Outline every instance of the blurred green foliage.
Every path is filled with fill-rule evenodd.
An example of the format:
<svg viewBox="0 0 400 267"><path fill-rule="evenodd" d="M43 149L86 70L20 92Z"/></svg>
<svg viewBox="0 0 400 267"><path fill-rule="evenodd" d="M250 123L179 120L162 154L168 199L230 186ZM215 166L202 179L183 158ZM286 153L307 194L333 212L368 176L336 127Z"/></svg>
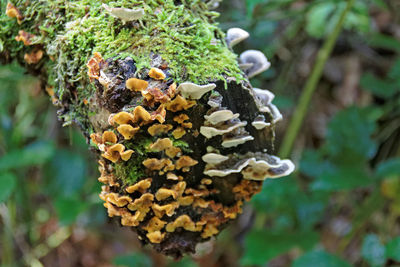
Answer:
<svg viewBox="0 0 400 267"><path fill-rule="evenodd" d="M234 237L235 230L229 229L222 233L219 242L225 247L216 250L218 254L208 259L217 261L217 257L237 259L236 265L247 266L267 265L300 267L307 266L392 266L400 264L400 231L398 225L400 209L400 42L397 36L377 29L371 11L391 13L391 1L375 0L357 0L347 19L339 43L345 47L345 55L362 53L365 49L371 57L363 66L359 79L359 94L363 100L355 101L349 105L337 104L335 114L329 117L321 139L305 128L298 141L306 143L292 154L297 161L297 172L286 178L266 181L261 192L250 203L257 216L243 239ZM95 160L90 154L85 140L75 128L60 129L55 110L38 87L37 81L24 73L23 69L15 64L0 67L0 210L1 262L5 265L30 265L48 254L70 236L76 227L91 229L106 240L118 239L101 227L117 229L106 223L106 214L97 195L100 191ZM309 1L287 0L237 0L222 2L221 25L225 30L230 27L241 27L250 32L252 37L236 47L236 52L248 49L260 49L274 62L271 69L252 80L253 87L270 88L277 96L275 100L288 119L301 91L303 79L297 70L304 47L317 46L329 35L346 3L346 0L323 0ZM129 241L114 251L112 263L119 266L149 266L157 262L151 254L138 248L132 253ZM309 114L310 119L320 116L317 109L318 101L334 102L332 94L336 87L324 79L318 89L327 95L315 98ZM59 231L52 235L42 236L39 229L50 222L55 217ZM29 244L30 252L19 257L14 246L21 237ZM167 261L167 266L197 266L195 262L185 257L180 263ZM278 143L285 131L278 129ZM281 259L283 263L277 264L276 259ZM238 241L231 247L232 240Z"/></svg>

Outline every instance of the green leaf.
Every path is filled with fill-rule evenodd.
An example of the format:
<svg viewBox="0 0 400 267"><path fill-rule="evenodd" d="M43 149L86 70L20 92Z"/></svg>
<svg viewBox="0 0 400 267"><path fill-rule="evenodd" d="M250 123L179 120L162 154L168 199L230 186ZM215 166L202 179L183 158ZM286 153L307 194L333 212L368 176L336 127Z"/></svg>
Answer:
<svg viewBox="0 0 400 267"><path fill-rule="evenodd" d="M310 177L316 178L325 173L334 171L335 167L333 163L327 160L323 159L322 155L321 155L320 151L314 150L305 150L301 159L300 165L299 167L301 172Z"/></svg>
<svg viewBox="0 0 400 267"><path fill-rule="evenodd" d="M334 255L327 253L323 251L313 251L315 252L310 252L305 254L293 262L292 267L308 267L312 266L325 267L350 267L351 265L347 262L341 259Z"/></svg>
<svg viewBox="0 0 400 267"><path fill-rule="evenodd" d="M50 194L53 195L71 196L83 188L87 174L87 163L84 158L80 155L70 151L66 150L57 150L56 154L53 158L47 171L47 178L48 180L47 185L47 189Z"/></svg>
<svg viewBox="0 0 400 267"><path fill-rule="evenodd" d="M376 118L371 116L372 110L364 109L355 107L351 107L336 114L334 118L330 122L328 126L326 140L324 147L326 152L336 163L357 164L368 159L371 159L375 154L377 150L377 144L371 137L376 128Z"/></svg>
<svg viewBox="0 0 400 267"><path fill-rule="evenodd" d="M306 29L307 33L313 37L318 38L320 38L324 36L329 30L327 30L327 26L331 25L331 23L329 23L329 17L334 11L336 7L335 3L327 2L315 5L307 14L307 20Z"/></svg>
<svg viewBox="0 0 400 267"><path fill-rule="evenodd" d="M0 170L5 170L12 169L29 166L43 164L49 160L53 156L54 152L54 145L50 142L39 141L29 145L22 149L15 150L11 151L0 158Z"/></svg>
<svg viewBox="0 0 400 267"><path fill-rule="evenodd" d="M376 33L368 37L368 45L377 48L381 48L391 50L398 52L400 52L400 41L395 38L391 36L378 33Z"/></svg>
<svg viewBox="0 0 400 267"><path fill-rule="evenodd" d="M397 59L391 68L391 69L388 74L388 78L389 78L395 81L398 88L396 89L400 90L400 59Z"/></svg>
<svg viewBox="0 0 400 267"><path fill-rule="evenodd" d="M295 181L294 177L286 177L285 179L271 180L266 180L263 185L261 192L253 197L252 202L256 209L263 212L273 212L278 210L280 211L293 210L294 207L290 201L282 201L282 199L289 199L298 196L300 193Z"/></svg>
<svg viewBox="0 0 400 267"><path fill-rule="evenodd" d="M371 73L365 73L361 78L360 84L363 89L370 92L376 96L386 99L387 99L394 96L400 89L397 85L392 82L394 81L390 81L379 79L374 75Z"/></svg>
<svg viewBox="0 0 400 267"><path fill-rule="evenodd" d="M376 176L380 178L397 177L399 177L400 175L400 158L392 158L380 163L379 164L376 169Z"/></svg>
<svg viewBox="0 0 400 267"><path fill-rule="evenodd" d="M379 266L383 266L386 261L385 252L385 248L379 239L378 235L372 234L368 234L370 235L365 236L363 240L361 251L362 256L372 267Z"/></svg>
<svg viewBox="0 0 400 267"><path fill-rule="evenodd" d="M356 188L370 185L373 181L366 171L365 166L349 165L339 165L334 169L328 172L324 173L320 176L310 185L312 190L331 191L347 190L351 190Z"/></svg>
<svg viewBox="0 0 400 267"><path fill-rule="evenodd" d="M0 175L0 202L4 202L7 200L14 190L16 186L17 180L16 176L14 174L10 173L3 173L1 174Z"/></svg>
<svg viewBox="0 0 400 267"><path fill-rule="evenodd" d="M247 15L250 19L251 17L255 7L260 3L266 2L269 0L246 0Z"/></svg>
<svg viewBox="0 0 400 267"><path fill-rule="evenodd" d="M152 262L150 258L147 255L139 253L131 253L133 254L120 255L114 258L113 260L113 264L118 266L135 267L145 267L152 266Z"/></svg>
<svg viewBox="0 0 400 267"><path fill-rule="evenodd" d="M386 257L392 259L396 261L400 261L400 237L398 237L390 241L386 246Z"/></svg>
<svg viewBox="0 0 400 267"><path fill-rule="evenodd" d="M59 222L64 225L68 225L73 223L76 219L79 214L85 210L88 206L88 204L77 198L68 198L60 197L55 200L55 204L56 212L58 216Z"/></svg>
<svg viewBox="0 0 400 267"><path fill-rule="evenodd" d="M245 246L246 250L240 262L244 265L259 265L266 264L270 260L289 251L293 248L298 247L305 250L311 249L319 240L318 234L314 232L300 232L290 233L286 232L278 233L271 233L264 230L253 230L245 237Z"/></svg>

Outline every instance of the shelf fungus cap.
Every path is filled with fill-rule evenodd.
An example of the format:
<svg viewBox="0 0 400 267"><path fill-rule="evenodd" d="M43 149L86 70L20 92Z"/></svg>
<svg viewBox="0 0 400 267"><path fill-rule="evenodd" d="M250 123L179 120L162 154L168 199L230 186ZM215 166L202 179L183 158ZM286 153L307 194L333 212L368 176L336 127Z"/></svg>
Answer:
<svg viewBox="0 0 400 267"><path fill-rule="evenodd" d="M253 64L252 66L245 71L248 77L251 78L260 73L267 70L270 66L271 64L262 52L257 50L247 50L240 55L240 62L243 64Z"/></svg>
<svg viewBox="0 0 400 267"><path fill-rule="evenodd" d="M187 82L183 83L182 83L178 86L178 90L184 98L196 99L196 100L201 98L204 94L216 88L216 84L213 83L205 85L198 85L193 83Z"/></svg>
<svg viewBox="0 0 400 267"><path fill-rule="evenodd" d="M113 204L118 207L123 207L129 204L133 200L128 196L120 196L116 193L110 193L106 195L106 201L107 201Z"/></svg>
<svg viewBox="0 0 400 267"><path fill-rule="evenodd" d="M186 114L181 114L178 116L176 116L172 119L176 122L180 124L182 124L184 121L189 120L189 116Z"/></svg>
<svg viewBox="0 0 400 267"><path fill-rule="evenodd" d="M165 73L160 69L156 68L151 68L148 74L151 78L158 80L164 80L166 77Z"/></svg>
<svg viewBox="0 0 400 267"><path fill-rule="evenodd" d="M118 113L113 116L112 121L116 123L121 125L122 124L129 124L130 122L134 122L134 118L133 114L126 112L123 111Z"/></svg>
<svg viewBox="0 0 400 267"><path fill-rule="evenodd" d="M182 168L196 166L194 165L198 164L198 161L195 160L188 156L181 156L176 162L176 169L178 170Z"/></svg>
<svg viewBox="0 0 400 267"><path fill-rule="evenodd" d="M213 168L215 167L206 166L206 168L203 173L206 175L213 177L224 177L234 173L239 173L246 167L247 167L251 159L245 159L239 161L232 166L230 167L227 166L226 168L220 169L217 167Z"/></svg>
<svg viewBox="0 0 400 267"><path fill-rule="evenodd" d="M107 148L105 153L101 155L105 158L115 163L120 159L121 153L123 153L125 149L125 147L121 144L116 144L109 147Z"/></svg>
<svg viewBox="0 0 400 267"><path fill-rule="evenodd" d="M108 13L117 18L118 18L123 21L123 23L140 19L145 15L144 9L136 9L120 8L116 8L110 7L106 4L103 3L102 6Z"/></svg>
<svg viewBox="0 0 400 267"><path fill-rule="evenodd" d="M11 18L17 18L18 25L22 23L23 16L22 16L20 11L10 2L8 2L6 8L6 15Z"/></svg>
<svg viewBox="0 0 400 267"><path fill-rule="evenodd" d="M196 104L196 101L189 101L179 95L177 95L173 100L165 104L165 108L170 111L175 112L186 110L192 107Z"/></svg>
<svg viewBox="0 0 400 267"><path fill-rule="evenodd" d="M214 112L209 115L205 115L204 118L209 122L214 125L223 122L233 119L235 119L239 117L239 113L235 114L230 110L219 110Z"/></svg>
<svg viewBox="0 0 400 267"><path fill-rule="evenodd" d="M271 104L269 105L270 109L270 110L272 114L273 119L273 123L276 123L282 120L283 118L283 117L279 110L275 105Z"/></svg>
<svg viewBox="0 0 400 267"><path fill-rule="evenodd" d="M164 238L166 233L161 233L161 231L153 231L155 232L151 232L147 234L146 235L146 236L149 240L152 244L153 243L158 244L162 242Z"/></svg>
<svg viewBox="0 0 400 267"><path fill-rule="evenodd" d="M124 161L128 161L131 157L134 152L133 150L127 150L125 151L120 153L121 159Z"/></svg>
<svg viewBox="0 0 400 267"><path fill-rule="evenodd" d="M170 146L172 147L170 147L165 150L165 154L169 157L171 158L175 158L176 156L180 156L182 151L179 147Z"/></svg>
<svg viewBox="0 0 400 267"><path fill-rule="evenodd" d="M122 125L118 126L117 131L123 136L125 140L129 140L133 138L135 135L140 129L140 127L134 127L128 124L120 124Z"/></svg>
<svg viewBox="0 0 400 267"><path fill-rule="evenodd" d="M173 135L175 139L179 139L185 135L186 133L185 129L182 127L178 127L172 132L172 136Z"/></svg>
<svg viewBox="0 0 400 267"><path fill-rule="evenodd" d="M150 233L152 232L161 230L165 226L166 222L162 220L157 217L152 217L154 218L150 219L145 227L142 228Z"/></svg>
<svg viewBox="0 0 400 267"><path fill-rule="evenodd" d="M168 138L165 138L161 139L157 139L157 141L155 143L151 144L149 148L153 151L158 152L160 152L165 150L173 146L173 145L172 141Z"/></svg>
<svg viewBox="0 0 400 267"><path fill-rule="evenodd" d="M174 127L170 124L154 124L148 128L148 133L152 136L160 135L163 134L167 133Z"/></svg>
<svg viewBox="0 0 400 267"><path fill-rule="evenodd" d="M136 123L140 122L141 124L145 124L151 121L152 119L152 118L149 112L141 106L136 106L133 112L133 122Z"/></svg>
<svg viewBox="0 0 400 267"><path fill-rule="evenodd" d="M116 135L111 131L105 131L104 133L103 131L102 138L102 143L110 143L114 144L117 143L118 140Z"/></svg>
<svg viewBox="0 0 400 267"><path fill-rule="evenodd" d="M35 50L30 53L26 53L24 56L24 59L26 63L31 64L36 64L40 61L43 56L44 52L42 51L44 50L38 49Z"/></svg>
<svg viewBox="0 0 400 267"><path fill-rule="evenodd" d="M177 228L181 227L186 230L189 231L195 232L196 230L196 225L188 215L181 215L173 222L169 223L166 227L166 231L169 232L174 232L176 229Z"/></svg>
<svg viewBox="0 0 400 267"><path fill-rule="evenodd" d="M254 137L253 137L249 135L244 135L246 136L237 136L230 138L224 138L222 144L223 147L228 148L235 147L242 144L246 143L246 142L254 140Z"/></svg>
<svg viewBox="0 0 400 267"><path fill-rule="evenodd" d="M265 118L264 115L260 115L256 117L252 123L251 123L253 127L254 127L258 130L261 130L267 127L271 126L271 123L265 122Z"/></svg>
<svg viewBox="0 0 400 267"><path fill-rule="evenodd" d="M214 153L207 153L209 154L205 154L202 158L203 161L210 164L219 164L229 159L229 157L227 156L222 155Z"/></svg>
<svg viewBox="0 0 400 267"><path fill-rule="evenodd" d="M208 8L210 9L214 9L218 8L220 3L222 0L209 0L207 3Z"/></svg>
<svg viewBox="0 0 400 267"><path fill-rule="evenodd" d="M268 105L272 103L272 102L275 97L275 95L271 92L270 91L265 89L253 88L253 90L258 98L259 98L264 105Z"/></svg>
<svg viewBox="0 0 400 267"><path fill-rule="evenodd" d="M147 81L135 78L131 78L126 81L126 88L127 88L132 91L141 91L145 90L148 86L148 82Z"/></svg>
<svg viewBox="0 0 400 267"><path fill-rule="evenodd" d="M151 206L152 206L154 199L154 195L150 193L146 193L142 195L141 196L141 197L137 199L133 202L128 205L128 209L132 211L141 210L147 213L148 209L149 211Z"/></svg>
<svg viewBox="0 0 400 267"><path fill-rule="evenodd" d="M175 190L165 188L161 188L156 192L155 196L158 201L161 201L167 199L169 197L173 197L171 198L176 199L178 195L177 194Z"/></svg>
<svg viewBox="0 0 400 267"><path fill-rule="evenodd" d="M242 29L238 28L229 28L227 32L226 41L229 46L232 47L237 44L246 39L250 36L248 32Z"/></svg>
<svg viewBox="0 0 400 267"><path fill-rule="evenodd" d="M166 215L169 217L170 217L175 213L175 209L177 208L179 204L175 202L172 203L164 205L153 204L152 207L151 207L155 215L160 218Z"/></svg>
<svg viewBox="0 0 400 267"><path fill-rule="evenodd" d="M126 188L125 191L129 193L133 193L137 191L141 193L142 194L144 194L151 185L152 180L151 178L147 178L147 179L142 180Z"/></svg>
<svg viewBox="0 0 400 267"><path fill-rule="evenodd" d="M252 180L260 181L264 180L268 178L279 178L288 175L294 171L295 167L293 163L289 160L281 160L275 156L276 161L276 165L272 165L268 162L263 160L258 160L252 159L249 163L248 167L245 168L242 172L242 174L245 179Z"/></svg>
<svg viewBox="0 0 400 267"><path fill-rule="evenodd" d="M151 158L144 160L142 163L147 169L152 170L160 170L165 167L165 165L164 161L156 158Z"/></svg>
<svg viewBox="0 0 400 267"><path fill-rule="evenodd" d="M207 138L211 138L218 135L222 135L231 132L236 129L240 127L243 127L247 125L247 122L245 121L243 122L236 122L229 126L224 128L220 128L205 126L201 126L200 129L200 133Z"/></svg>

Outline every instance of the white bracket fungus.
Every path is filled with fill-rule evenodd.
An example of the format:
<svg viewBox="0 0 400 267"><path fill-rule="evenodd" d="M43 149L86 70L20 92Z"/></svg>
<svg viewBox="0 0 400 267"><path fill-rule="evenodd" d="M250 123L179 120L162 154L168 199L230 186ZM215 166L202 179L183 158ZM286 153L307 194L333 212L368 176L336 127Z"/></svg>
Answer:
<svg viewBox="0 0 400 267"><path fill-rule="evenodd" d="M205 154L202 158L203 161L210 164L219 164L229 159L229 157L222 155L214 153L207 153L209 154Z"/></svg>
<svg viewBox="0 0 400 267"><path fill-rule="evenodd" d="M275 95L271 92L270 91L265 89L253 88L253 89L257 96L262 102L265 105L271 104L273 100L275 97Z"/></svg>
<svg viewBox="0 0 400 267"><path fill-rule="evenodd" d="M214 125L218 124L218 123L227 121L233 119L235 119L239 117L239 114L234 114L232 111L228 110L218 110L209 115L205 115L204 118L209 122Z"/></svg>
<svg viewBox="0 0 400 267"><path fill-rule="evenodd" d="M229 46L232 47L237 44L246 39L249 37L249 33L246 31L242 29L238 28L230 28L227 32L226 41Z"/></svg>
<svg viewBox="0 0 400 267"><path fill-rule="evenodd" d="M251 159L247 168L242 171L243 177L249 180L257 180L262 181L268 178L279 178L288 175L294 171L295 167L293 163L289 160L281 160L277 157L273 157L277 159L277 165L273 165L263 160L259 160Z"/></svg>
<svg viewBox="0 0 400 267"><path fill-rule="evenodd" d="M244 160L240 161L231 168L229 169L222 169L224 170L216 169L207 169L207 165L205 170L203 173L206 175L213 177L225 177L231 174L235 173L239 173L249 164L250 160L251 159L246 159L248 160Z"/></svg>
<svg viewBox="0 0 400 267"><path fill-rule="evenodd" d="M282 120L283 116L282 115L278 109L272 102L275 96L272 92L263 89L253 88L254 91L256 95L264 106L263 106L259 108L261 112L266 112L271 114L273 118L273 123L277 123L278 121ZM262 125L260 121L259 120L255 121L251 124L258 129L257 127L261 127ZM268 124L264 127L269 126Z"/></svg>
<svg viewBox="0 0 400 267"><path fill-rule="evenodd" d="M207 6L211 9L215 9L219 7L219 3L223 0L210 0L207 2Z"/></svg>
<svg viewBox="0 0 400 267"><path fill-rule="evenodd" d="M243 64L248 64L252 63L253 65L245 71L249 79L260 73L266 70L270 67L271 64L262 52L257 50L247 50L240 55L240 63Z"/></svg>
<svg viewBox="0 0 400 267"><path fill-rule="evenodd" d="M281 160L280 158L273 156L268 156L271 158L269 160L265 159L257 159L256 157L252 157L247 159L238 161L232 168L218 169L214 166L207 165L204 174L209 176L220 177L224 177L234 173L238 173L241 172L244 178L250 180L264 180L268 178L277 178L281 177L286 176L293 172L295 168L294 164L289 160Z"/></svg>
<svg viewBox="0 0 400 267"><path fill-rule="evenodd" d="M249 136L242 136L230 138L224 139L222 143L222 146L226 148L235 147L242 144L247 143L245 142L254 140L254 137L247 135Z"/></svg>
<svg viewBox="0 0 400 267"><path fill-rule="evenodd" d="M270 123L265 122L265 117L263 115L259 115L259 117L258 115L252 123L252 126L256 128L257 130L261 130L265 128L270 126L272 124Z"/></svg>
<svg viewBox="0 0 400 267"><path fill-rule="evenodd" d="M218 129L213 127L205 126L201 126L200 129L200 133L207 138L211 138L218 135L222 135L231 132L236 129L240 127L243 127L247 125L247 124L246 120L245 122L238 122L224 129L225 128Z"/></svg>
<svg viewBox="0 0 400 267"><path fill-rule="evenodd" d="M251 63L241 63L243 64L239 64L239 68L245 72L249 69L255 64Z"/></svg>
<svg viewBox="0 0 400 267"><path fill-rule="evenodd" d="M213 83L205 85L198 85L193 83L187 82L179 85L177 90L179 91L184 98L199 99L206 93L214 89L217 86Z"/></svg>
<svg viewBox="0 0 400 267"><path fill-rule="evenodd" d="M276 123L282 120L283 118L282 114L280 112L276 106L272 104L269 105L273 118L273 123Z"/></svg>
<svg viewBox="0 0 400 267"><path fill-rule="evenodd" d="M144 16L144 9L138 9L118 8L114 8L110 7L106 4L103 3L102 6L105 10L113 16L123 21L123 23L140 19Z"/></svg>

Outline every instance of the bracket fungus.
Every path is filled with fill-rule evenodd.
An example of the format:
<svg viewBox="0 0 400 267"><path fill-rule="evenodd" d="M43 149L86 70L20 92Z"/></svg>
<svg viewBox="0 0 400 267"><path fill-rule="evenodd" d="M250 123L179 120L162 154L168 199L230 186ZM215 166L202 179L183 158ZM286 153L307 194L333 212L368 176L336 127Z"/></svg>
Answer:
<svg viewBox="0 0 400 267"><path fill-rule="evenodd" d="M108 5L103 3L102 7L111 15L119 19L125 23L131 21L137 20L142 18L145 14L144 9L140 8L138 9L118 8L109 7Z"/></svg>
<svg viewBox="0 0 400 267"><path fill-rule="evenodd" d="M196 99L196 100L201 98L204 94L212 90L216 87L216 85L212 83L211 84L203 85L202 86L192 83L186 82L181 84L180 84L177 89L181 94L184 98Z"/></svg>
<svg viewBox="0 0 400 267"><path fill-rule="evenodd" d="M246 31L242 29L238 28L230 28L227 32L226 41L229 46L232 47L237 44L246 39L249 37L249 33Z"/></svg>
<svg viewBox="0 0 400 267"><path fill-rule="evenodd" d="M135 231L143 244L151 244L158 252L178 258L187 253L194 253L197 245L213 238L241 213L244 203L261 190L262 180L286 176L295 169L291 160L280 159L274 156L274 125L283 118L272 102L274 97L271 92L252 87L248 79L268 69L270 63L260 51L251 50L243 52L238 59L232 48L249 34L238 28L229 29L226 36L215 24L216 12L209 10L219 5L220 0L164 1L112 1L110 6L99 1L92 1L90 5L84 4L79 0L78 5L86 8L54 8L49 1L43 1L39 14L46 14L45 25L35 9L23 4L13 5L9 2L4 17L7 31L0 29L0 38L5 44L2 52L10 62L14 57L33 73L39 73L52 101L60 108L58 115L67 124L77 122L98 157L100 176L98 180L104 184L100 195L109 216ZM24 43L14 46L9 44L16 40ZM187 40L191 40L190 51L186 53L188 46ZM164 5L160 13L160 2Z"/></svg>
<svg viewBox="0 0 400 267"><path fill-rule="evenodd" d="M265 56L261 51L253 50L247 50L240 55L240 62L243 64L247 64L248 68L245 71L249 79L265 71L269 68L271 64Z"/></svg>

